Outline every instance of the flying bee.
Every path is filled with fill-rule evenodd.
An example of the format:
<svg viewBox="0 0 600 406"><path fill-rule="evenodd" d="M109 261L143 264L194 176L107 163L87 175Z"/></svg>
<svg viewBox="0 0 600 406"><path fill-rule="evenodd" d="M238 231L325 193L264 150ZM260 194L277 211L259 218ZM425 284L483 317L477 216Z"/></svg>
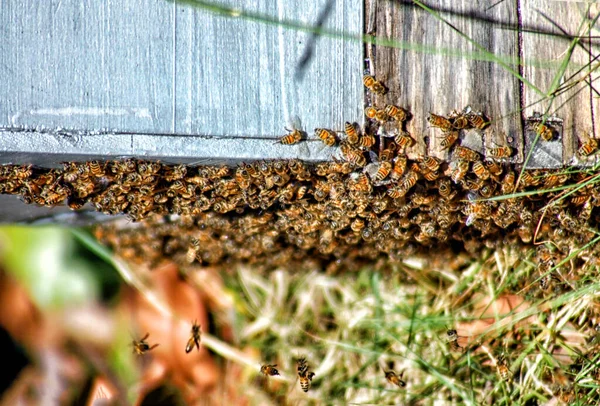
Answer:
<svg viewBox="0 0 600 406"><path fill-rule="evenodd" d="M200 347L201 335L201 326L194 321L191 330L191 335L186 345L185 352L188 353L192 351L195 346L199 352Z"/></svg>
<svg viewBox="0 0 600 406"><path fill-rule="evenodd" d="M590 137L586 142L581 145L577 152L579 156L586 157L596 152L598 148L598 143L596 139Z"/></svg>
<svg viewBox="0 0 600 406"><path fill-rule="evenodd" d="M485 128L489 123L490 122L486 121L482 114L472 113L468 113L466 117L469 123L473 128L481 130Z"/></svg>
<svg viewBox="0 0 600 406"><path fill-rule="evenodd" d="M454 152L458 158L459 159L471 162L474 162L480 160L480 156L479 153L469 148L461 146L457 146L456 148L455 146Z"/></svg>
<svg viewBox="0 0 600 406"><path fill-rule="evenodd" d="M384 111L390 117L394 119L399 122L402 122L407 120L408 116L408 112L402 108L398 107L394 105L387 105Z"/></svg>
<svg viewBox="0 0 600 406"><path fill-rule="evenodd" d="M404 371L403 371L398 375L393 371L385 371L385 377L387 381L399 387L404 387L406 386L406 382L402 379Z"/></svg>
<svg viewBox="0 0 600 406"><path fill-rule="evenodd" d="M148 332L144 337L139 340L133 340L132 343L133 348L133 352L139 354L137 355L142 355L151 350L155 348L159 345L158 343L151 346L146 341L149 336Z"/></svg>
<svg viewBox="0 0 600 406"><path fill-rule="evenodd" d="M502 147L492 148L487 148L486 151L487 155L496 159L509 158L513 155L513 149L509 146L500 146Z"/></svg>
<svg viewBox="0 0 600 406"><path fill-rule="evenodd" d="M505 359L504 355L501 355L497 357L496 365L498 373L502 380L506 381L507 382L511 380L512 375L507 365L506 359Z"/></svg>
<svg viewBox="0 0 600 406"><path fill-rule="evenodd" d="M436 127L441 129L445 131L449 131L453 129L452 124L450 120L449 120L445 117L431 113L427 120L430 124L432 127Z"/></svg>
<svg viewBox="0 0 600 406"><path fill-rule="evenodd" d="M459 137L459 132L457 131L446 131L448 132L444 132L444 137L442 141L440 143L442 150L450 149L457 141Z"/></svg>
<svg viewBox="0 0 600 406"><path fill-rule="evenodd" d="M474 174L480 179L485 180L489 179L490 175L490 173L483 163L481 161L477 161L473 163L472 168Z"/></svg>
<svg viewBox="0 0 600 406"><path fill-rule="evenodd" d="M446 332L447 336L447 340L451 351L460 352L464 352L464 348L458 344L458 339L459 337L457 333L457 330L453 329L450 329Z"/></svg>
<svg viewBox="0 0 600 406"><path fill-rule="evenodd" d="M298 362L298 375L301 388L305 393L310 389L312 380L315 374L314 372L308 372L308 366L302 357ZM302 365L301 362L305 362Z"/></svg>
<svg viewBox="0 0 600 406"><path fill-rule="evenodd" d="M383 84L376 80L373 76L369 75L365 75L363 78L363 83L365 87L366 87L374 93L377 94L381 95L385 94L387 90Z"/></svg>
<svg viewBox="0 0 600 406"><path fill-rule="evenodd" d="M345 133L347 137L347 140L350 145L356 145L359 141L359 136L355 123L345 122Z"/></svg>
<svg viewBox="0 0 600 406"><path fill-rule="evenodd" d="M266 376L273 376L280 375L278 370L276 369L277 365L278 364L273 364L275 365L262 365L260 369L260 372Z"/></svg>
<svg viewBox="0 0 600 406"><path fill-rule="evenodd" d="M554 130L552 126L541 123L543 122L539 122L535 124L534 123L533 128L537 135L545 141L550 141L553 139L554 135Z"/></svg>
<svg viewBox="0 0 600 406"><path fill-rule="evenodd" d="M331 130L327 129L320 128L316 128L315 131L316 136L321 139L321 140L325 145L330 147L335 145L335 144L337 140L335 132Z"/></svg>

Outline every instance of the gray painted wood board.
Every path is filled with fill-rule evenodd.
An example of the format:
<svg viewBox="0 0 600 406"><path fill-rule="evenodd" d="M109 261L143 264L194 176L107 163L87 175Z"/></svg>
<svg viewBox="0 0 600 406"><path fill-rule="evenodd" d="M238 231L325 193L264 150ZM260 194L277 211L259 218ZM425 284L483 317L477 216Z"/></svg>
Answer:
<svg viewBox="0 0 600 406"><path fill-rule="evenodd" d="M249 137L275 137L285 134L285 127L295 115L310 132L316 127L332 126L341 129L345 120L357 120L361 115L362 85L361 81L362 43L322 37L315 41L314 57L307 67L303 80L294 80L296 66L307 45L310 33L212 14L197 8L166 1L91 0L31 1L4 0L0 9L0 54L4 60L0 67L0 126L15 128L63 128L87 131L108 131L136 133ZM277 18L313 24L327 0L310 1L290 0L248 2L237 0L228 4ZM358 0L335 2L324 28L358 34L362 33L362 6Z"/></svg>

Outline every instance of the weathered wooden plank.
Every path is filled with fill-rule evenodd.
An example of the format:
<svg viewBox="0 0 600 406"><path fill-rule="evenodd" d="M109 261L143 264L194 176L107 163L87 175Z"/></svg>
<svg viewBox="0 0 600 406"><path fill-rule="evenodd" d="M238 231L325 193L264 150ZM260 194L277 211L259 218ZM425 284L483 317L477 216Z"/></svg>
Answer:
<svg viewBox="0 0 600 406"><path fill-rule="evenodd" d="M362 43L321 37L314 41L313 57L301 78L296 76L297 65L307 48L311 34L278 27L263 25L196 12L189 8L179 7L177 12L176 99L177 130L184 133L241 135L255 137L283 134L285 125L295 116L300 117L302 126L311 134L315 127L342 129L345 120L356 120L361 116L362 85L361 81L362 61ZM315 24L319 14L329 1L278 0L257 3L253 6L244 1L236 1L239 6L254 12L308 25ZM358 34L362 32L362 2L353 0L341 3L335 1L323 28Z"/></svg>
<svg viewBox="0 0 600 406"><path fill-rule="evenodd" d="M36 1L4 0L0 9L0 54L3 62L0 66L0 126L22 127L71 128L92 130L115 129L122 131L157 132L171 132L174 127L172 111L173 78L173 31L174 9L170 3L145 0L137 2L123 1Z"/></svg>
<svg viewBox="0 0 600 406"><path fill-rule="evenodd" d="M159 160L166 163L207 164L233 164L270 158L287 159L300 159L310 162L329 160L337 148L325 146L320 140L311 139L295 145L283 145L266 138L245 138L194 136L182 136L166 134L91 133L83 133L72 131L26 131L4 130L0 128L0 164L32 164L43 167L58 167L61 162L116 159L130 157Z"/></svg>
<svg viewBox="0 0 600 406"><path fill-rule="evenodd" d="M414 115L407 128L419 142L409 155L415 155L425 152L425 143L429 142L429 154L446 159L448 153L440 150L441 132L437 129L430 128L427 118L430 112L446 116L453 110L461 110L467 106L482 112L492 121L485 131L485 148L506 145L508 139L518 152L512 161L520 161L522 157L522 134L521 121L518 113L520 104L518 79L499 63L470 59L469 55L481 51L455 30L460 31L491 53L514 59L518 57L517 11L515 2L485 1L481 2L444 0L428 4L430 11L426 11L412 2L380 2L376 12L376 32L378 36L389 38L412 45L438 49L439 53L420 52L381 47L375 47L375 75L389 86L391 92L375 99L376 104L394 103L408 108ZM471 130L462 135L463 142L483 153L484 145L481 139L481 133ZM444 50L450 49L454 56L443 55ZM444 23L440 18L451 24L456 30Z"/></svg>
<svg viewBox="0 0 600 406"><path fill-rule="evenodd" d="M537 113L545 114L556 117L562 121L562 132L560 125L556 125L555 140L541 146L539 151L532 155L527 167L556 167L565 164L579 164L583 162L576 157L578 139L584 140L595 132L593 111L598 108L598 100L592 97L593 91L589 82L593 82L599 77L597 72L590 73L586 66L594 59L590 36L590 20L596 17L589 10L590 4L579 2L552 2L551 10L545 0L528 0L522 2L520 10L523 30L522 39L523 75L533 86L523 86L523 111L527 124L526 128L529 149L535 136L535 132L531 125L537 121L528 121L529 117ZM581 40L574 48L569 58L569 50L573 37L582 36ZM569 63L561 79L560 64L568 57ZM558 76L560 80L558 90L553 93L552 84ZM536 66L532 61L553 63L551 67ZM538 91L548 95L547 97L541 96Z"/></svg>
<svg viewBox="0 0 600 406"><path fill-rule="evenodd" d="M4 62L0 67L0 127L92 130L158 134L162 133L218 136L271 137L282 135L290 117L298 116L311 135L314 127L342 127L345 120L355 120L361 116L362 94L362 43L322 37L314 41L313 58L307 66L303 80L295 80L296 67L307 46L310 33L240 19L217 16L201 9L166 1L82 0L30 1L4 0L0 9L0 53ZM285 0L261 2L251 6L244 0L228 1L230 6L282 19L313 25L328 0L311 1ZM325 22L325 29L362 33L362 3L356 0L336 2Z"/></svg>

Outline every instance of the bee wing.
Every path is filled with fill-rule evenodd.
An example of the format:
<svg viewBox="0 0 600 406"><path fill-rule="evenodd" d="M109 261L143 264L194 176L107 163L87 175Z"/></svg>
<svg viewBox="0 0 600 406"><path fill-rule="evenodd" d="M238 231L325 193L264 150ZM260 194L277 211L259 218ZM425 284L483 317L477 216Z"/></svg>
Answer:
<svg viewBox="0 0 600 406"><path fill-rule="evenodd" d="M301 130L302 126L300 118L296 115L291 115L287 121L287 125L286 129L291 130Z"/></svg>

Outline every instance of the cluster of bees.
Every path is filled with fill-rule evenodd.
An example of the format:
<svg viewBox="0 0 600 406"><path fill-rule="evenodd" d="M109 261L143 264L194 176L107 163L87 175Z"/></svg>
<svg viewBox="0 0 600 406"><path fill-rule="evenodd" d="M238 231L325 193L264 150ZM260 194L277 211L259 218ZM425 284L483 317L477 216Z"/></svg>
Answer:
<svg viewBox="0 0 600 406"><path fill-rule="evenodd" d="M558 201L558 192L508 197L503 200L488 200L496 196L583 183L588 175L584 171L530 170L522 172L506 161L514 152L508 145L487 149L487 160L478 152L461 145L461 131L471 129L483 131L490 122L486 115L467 109L444 116L431 114L428 120L431 126L441 130L442 146L452 152L449 163L430 156L409 158L405 152L416 140L405 128L411 114L405 109L392 104L382 108L370 107L366 109L367 123L363 128L349 121L340 132L322 128L315 130L315 135L326 144L339 146L340 157L328 162L310 164L297 160L260 161L236 166L190 166L132 159L64 164L62 169L47 169L28 166L7 165L0 168L0 193L19 195L24 202L52 207L66 202L71 209L80 209L86 204L105 214L122 214L132 221L146 220L144 226L121 230L112 225L99 226L97 236L124 257L135 262L154 262L170 257L182 265L229 263L239 261L283 267L294 261L315 261L329 270L354 269L363 265L396 260L407 254L441 244L474 252L483 246L493 247L499 244L548 240L566 241L573 245L590 240L589 226L597 221L600 192L592 183ZM293 129L279 141L290 145L306 138L301 130ZM388 91L382 83L367 75L363 83L374 92L381 94ZM544 138L548 133L549 125L540 122L536 129ZM587 144L579 148L583 154L592 154L594 145Z"/></svg>
<svg viewBox="0 0 600 406"><path fill-rule="evenodd" d="M192 325L190 336L187 343L186 342L185 352L189 353L196 347L198 351L200 350L201 334L201 326L194 321ZM138 340L133 340L131 344L133 349L133 353L139 355L143 355L150 351L159 346L158 343L151 345L147 342L148 336L149 338L149 333L146 333L145 336Z"/></svg>

